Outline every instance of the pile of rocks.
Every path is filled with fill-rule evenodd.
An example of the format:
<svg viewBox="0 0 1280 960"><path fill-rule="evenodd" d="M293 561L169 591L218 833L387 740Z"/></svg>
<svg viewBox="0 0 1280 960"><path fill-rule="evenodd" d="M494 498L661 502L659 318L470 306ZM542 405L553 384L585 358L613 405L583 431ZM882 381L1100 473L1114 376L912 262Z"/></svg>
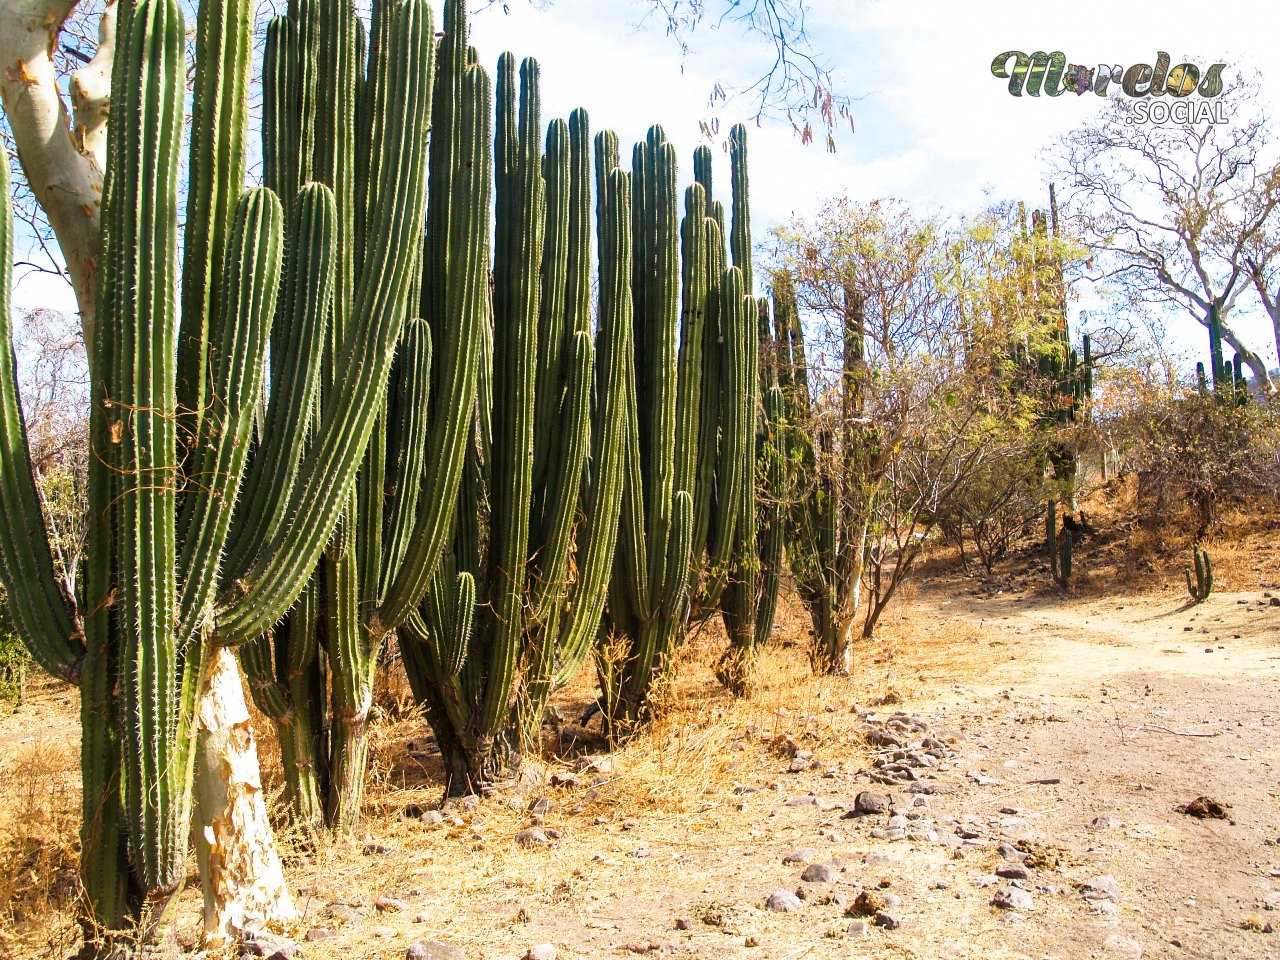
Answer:
<svg viewBox="0 0 1280 960"><path fill-rule="evenodd" d="M869 716L865 722L865 737L870 744L879 748L871 769L867 772L871 779L881 784L897 784L920 780L923 771L949 770L957 755L947 743L932 734L929 724L920 718L898 712L883 721Z"/></svg>

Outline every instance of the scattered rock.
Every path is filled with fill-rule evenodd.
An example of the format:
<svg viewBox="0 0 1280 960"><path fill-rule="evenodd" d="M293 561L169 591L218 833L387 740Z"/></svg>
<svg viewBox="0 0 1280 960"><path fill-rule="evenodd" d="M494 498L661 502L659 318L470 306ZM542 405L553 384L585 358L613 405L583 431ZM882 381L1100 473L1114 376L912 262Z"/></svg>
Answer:
<svg viewBox="0 0 1280 960"><path fill-rule="evenodd" d="M829 863L811 863L804 871L801 878L803 882L818 883L833 883L839 878L839 871L835 866Z"/></svg>
<svg viewBox="0 0 1280 960"><path fill-rule="evenodd" d="M780 889L773 892L768 898L765 905L768 910L781 913L799 910L802 906L802 901L793 893L787 890Z"/></svg>
<svg viewBox="0 0 1280 960"><path fill-rule="evenodd" d="M547 832L539 827L532 827L521 830L516 834L515 839L518 845L526 849L531 849L550 845L551 839Z"/></svg>
<svg viewBox="0 0 1280 960"><path fill-rule="evenodd" d="M331 918L341 920L348 923L357 924L368 917L368 912L360 908L354 908L346 904L336 903L329 906L328 913Z"/></svg>
<svg viewBox="0 0 1280 960"><path fill-rule="evenodd" d="M890 804L890 797L885 794L864 791L859 793L855 799L853 815L869 815L882 814L888 812Z"/></svg>
<svg viewBox="0 0 1280 960"><path fill-rule="evenodd" d="M694 921L690 918L684 917L675 919L675 929L683 931L692 930Z"/></svg>
<svg viewBox="0 0 1280 960"><path fill-rule="evenodd" d="M1010 883L997 890L991 902L993 906L1003 909L1025 912L1034 909L1034 902L1029 892Z"/></svg>
<svg viewBox="0 0 1280 960"><path fill-rule="evenodd" d="M1002 842L997 848L997 853L1006 861L1010 862L1014 861L1021 862L1026 858L1027 854L1023 851L1012 845L1006 842Z"/></svg>
<svg viewBox="0 0 1280 960"><path fill-rule="evenodd" d="M304 936L305 942L314 942L339 936L338 932L333 930L322 928L313 928L308 930Z"/></svg>
<svg viewBox="0 0 1280 960"><path fill-rule="evenodd" d="M544 815L557 810L557 804L552 799L545 797L538 797L530 803L528 808L530 812L536 815Z"/></svg>
<svg viewBox="0 0 1280 960"><path fill-rule="evenodd" d="M286 960L302 956L301 947L291 939L266 932L252 929L242 933L242 947L246 956L268 960Z"/></svg>
<svg viewBox="0 0 1280 960"><path fill-rule="evenodd" d="M1115 901L1120 898L1120 890L1118 882L1111 875L1101 875L1094 878L1081 885L1081 894L1087 900L1106 900Z"/></svg>
<svg viewBox="0 0 1280 960"><path fill-rule="evenodd" d="M819 856L819 850L814 847L802 847L792 851L785 856L782 861L783 865L799 864L808 863Z"/></svg>
<svg viewBox="0 0 1280 960"><path fill-rule="evenodd" d="M1026 880L1030 878L1030 872L1026 866L1020 862L1015 862L1011 863L1006 863L997 868L995 872L997 876L1005 879L1022 880Z"/></svg>
<svg viewBox="0 0 1280 960"><path fill-rule="evenodd" d="M391 897L379 897L374 900L374 905L377 911L382 912L401 912L411 910L411 905L404 900Z"/></svg>
<svg viewBox="0 0 1280 960"><path fill-rule="evenodd" d="M411 945L408 949L406 956L407 960L466 960L466 956L462 949L455 945L437 941L421 941Z"/></svg>
<svg viewBox="0 0 1280 960"><path fill-rule="evenodd" d="M1097 816L1090 823L1090 829L1101 831L1119 828L1122 825L1120 821L1108 816Z"/></svg>
<svg viewBox="0 0 1280 960"><path fill-rule="evenodd" d="M847 929L847 936L851 939L856 939L868 936L870 932L870 925L864 921L855 921L850 923Z"/></svg>
<svg viewBox="0 0 1280 960"><path fill-rule="evenodd" d="M445 815L438 810L428 810L421 814L418 819L421 824L430 827L434 827L442 825L445 821Z"/></svg>
<svg viewBox="0 0 1280 960"><path fill-rule="evenodd" d="M531 946L524 956L524 960L557 960L558 956L558 950L554 945L546 943Z"/></svg>
<svg viewBox="0 0 1280 960"><path fill-rule="evenodd" d="M1143 954L1143 946L1137 941L1117 935L1108 936L1103 944L1104 949L1110 953L1132 958L1140 958Z"/></svg>
<svg viewBox="0 0 1280 960"><path fill-rule="evenodd" d="M386 855L392 852L392 848L386 845L378 843L366 843L363 848L363 854L366 856L377 856Z"/></svg>
<svg viewBox="0 0 1280 960"><path fill-rule="evenodd" d="M1202 819L1228 819L1227 810L1231 808L1231 804L1224 804L1205 796L1200 796L1188 804L1178 807L1177 811L1186 815Z"/></svg>
<svg viewBox="0 0 1280 960"><path fill-rule="evenodd" d="M898 929L901 925L901 921L898 915L882 910L876 913L873 920L874 924L885 929L892 930Z"/></svg>
<svg viewBox="0 0 1280 960"><path fill-rule="evenodd" d="M424 810L418 803L410 803L403 809L402 816L407 819L414 819L419 818L424 814Z"/></svg>

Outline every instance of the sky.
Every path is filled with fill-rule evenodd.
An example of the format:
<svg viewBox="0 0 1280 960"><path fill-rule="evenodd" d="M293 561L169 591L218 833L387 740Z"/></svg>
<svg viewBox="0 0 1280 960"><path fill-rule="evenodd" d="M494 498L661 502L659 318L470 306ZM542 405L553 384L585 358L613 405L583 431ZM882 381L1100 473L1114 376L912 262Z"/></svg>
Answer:
<svg viewBox="0 0 1280 960"><path fill-rule="evenodd" d="M809 0L808 33L840 90L852 95L856 132L839 134L836 154L800 142L784 119L765 120L749 130L753 233L758 244L776 224L812 213L828 198L844 195L861 202L889 195L907 200L923 213L977 213L989 200L1024 199L1031 206L1047 204L1046 151L1056 136L1085 121L1104 101L1092 95L1014 99L989 69L992 58L1004 50L1062 50L1070 63L1153 63L1159 50L1206 65L1214 61L1262 71L1264 102L1280 117L1280 66L1270 71L1280 13L1264 3L1224 0L1209 6L1195 0L1099 7L968 0ZM473 17L473 42L485 64L494 64L504 49L540 59L544 121L582 106L590 112L593 130L614 128L624 144L623 159L652 122L660 122L680 153L682 181L691 179L692 151L701 140L699 122L709 116L708 95L717 82L730 90L753 81L768 64L772 51L733 22L717 27L712 16L692 37L688 56L655 19L644 23L649 0L508 0L508 14L495 7ZM74 308L70 291L51 279L29 275L16 284L15 305ZM1273 365L1277 361L1269 321L1255 308L1237 317L1238 332ZM1204 330L1186 316L1169 320L1170 335L1198 354ZM733 99L717 108L722 132L754 112L750 101ZM728 156L717 150L717 184L728 186ZM712 13L723 9L723 0L705 0Z"/></svg>

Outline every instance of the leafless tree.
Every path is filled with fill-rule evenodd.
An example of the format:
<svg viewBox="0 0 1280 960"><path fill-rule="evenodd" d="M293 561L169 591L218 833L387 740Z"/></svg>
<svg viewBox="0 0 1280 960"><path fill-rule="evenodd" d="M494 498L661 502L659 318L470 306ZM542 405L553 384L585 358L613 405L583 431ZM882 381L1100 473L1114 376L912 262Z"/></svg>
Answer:
<svg viewBox="0 0 1280 960"><path fill-rule="evenodd" d="M693 36L701 27L732 25L767 46L773 56L758 78L742 86L727 86L717 81L708 95L709 116L703 121L703 133L712 140L720 133L718 111L730 102L747 102L750 117L785 119L803 143L814 142L820 135L828 151L835 152L837 130L847 124L853 133L852 97L837 89L831 70L815 47L807 25L810 0L647 0L641 24L657 23L685 54L690 53ZM510 9L511 0L481 0L480 9ZM552 7L555 0L524 0L540 8Z"/></svg>
<svg viewBox="0 0 1280 960"><path fill-rule="evenodd" d="M1113 97L1100 117L1063 136L1055 149L1055 176L1065 183L1073 230L1095 254L1093 278L1113 281L1135 303L1183 310L1208 329L1211 309L1217 309L1223 339L1237 351L1260 384L1272 389L1265 364L1231 327L1228 319L1250 287L1251 274L1274 292L1278 245L1263 240L1277 228L1280 181L1275 151L1269 144L1270 119L1257 102L1258 81L1245 77L1221 95L1236 115L1229 123L1134 123L1133 100Z"/></svg>

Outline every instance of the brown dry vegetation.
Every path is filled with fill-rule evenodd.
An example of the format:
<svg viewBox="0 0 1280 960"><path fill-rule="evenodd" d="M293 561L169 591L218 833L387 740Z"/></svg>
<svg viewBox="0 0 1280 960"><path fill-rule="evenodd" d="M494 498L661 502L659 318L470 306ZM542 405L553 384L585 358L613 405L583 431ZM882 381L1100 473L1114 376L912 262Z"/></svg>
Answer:
<svg viewBox="0 0 1280 960"><path fill-rule="evenodd" d="M732 699L713 679L723 639L717 628L694 637L663 697L661 720L570 786L551 786L549 776L574 774L579 758L600 751L596 720L585 730L575 723L594 694L589 672L557 699L558 721L548 728L546 776L429 828L407 814L439 802L439 767L404 685L392 677L380 691L362 836L308 850L296 837L282 836L302 918L295 936L315 927L337 931L335 938L304 944L307 958L399 958L416 939L455 942L471 957L517 958L534 942L556 942L563 957L622 956L661 948L704 957L1070 957L1125 955L1195 957L1280 956L1280 938L1263 932L1280 895L1277 819L1280 706L1280 612L1261 596L1280 575L1275 553L1278 513L1229 514L1211 542L1218 591L1207 604L1187 609L1181 571L1190 557L1190 539L1125 522L1130 492L1117 487L1093 499L1087 510L1099 531L1076 552L1077 583L1068 597L1051 585L1035 544L1004 560L991 583L961 575L945 550L933 556L867 647L852 679L814 677L808 668L805 613L792 599L785 602L750 698ZM0 957L65 957L74 947L78 719L68 690L44 682L20 711L0 723ZM956 859L946 847L874 840L861 821L842 820L874 752L862 736L868 710L885 717L896 709L924 717L951 737L960 756L932 803L935 821L974 813L988 819L993 842ZM842 901L867 888L901 894L904 927L850 942L842 907L813 892L803 912L776 915L760 909L773 889L797 889L800 869L780 862L796 846L814 846L841 865ZM1031 825L1023 841L1043 859L1035 913L1013 924L971 880L995 867L1002 808ZM1116 875L1124 892L1117 918L1098 918L1081 906L1077 884L1100 872ZM1234 805L1232 824L1190 821L1173 810L1203 792ZM181 913L180 941L196 947L199 894L194 869ZM514 836L535 823L562 834L547 847L523 849ZM1100 838L1084 826L1100 812L1115 813L1125 826ZM268 725L257 718L265 772L273 776L277 758ZM819 767L787 773L793 751L812 751ZM331 916L343 904L366 915L352 923ZM375 910L379 896L404 901L405 910ZM1251 743L1226 750L1232 723ZM555 804L543 815L529 811L539 797ZM694 920L689 932L673 928L679 916ZM1213 739L1172 734L1213 729ZM786 799L811 796L817 803L789 806ZM976 784L974 770L1002 783Z"/></svg>

